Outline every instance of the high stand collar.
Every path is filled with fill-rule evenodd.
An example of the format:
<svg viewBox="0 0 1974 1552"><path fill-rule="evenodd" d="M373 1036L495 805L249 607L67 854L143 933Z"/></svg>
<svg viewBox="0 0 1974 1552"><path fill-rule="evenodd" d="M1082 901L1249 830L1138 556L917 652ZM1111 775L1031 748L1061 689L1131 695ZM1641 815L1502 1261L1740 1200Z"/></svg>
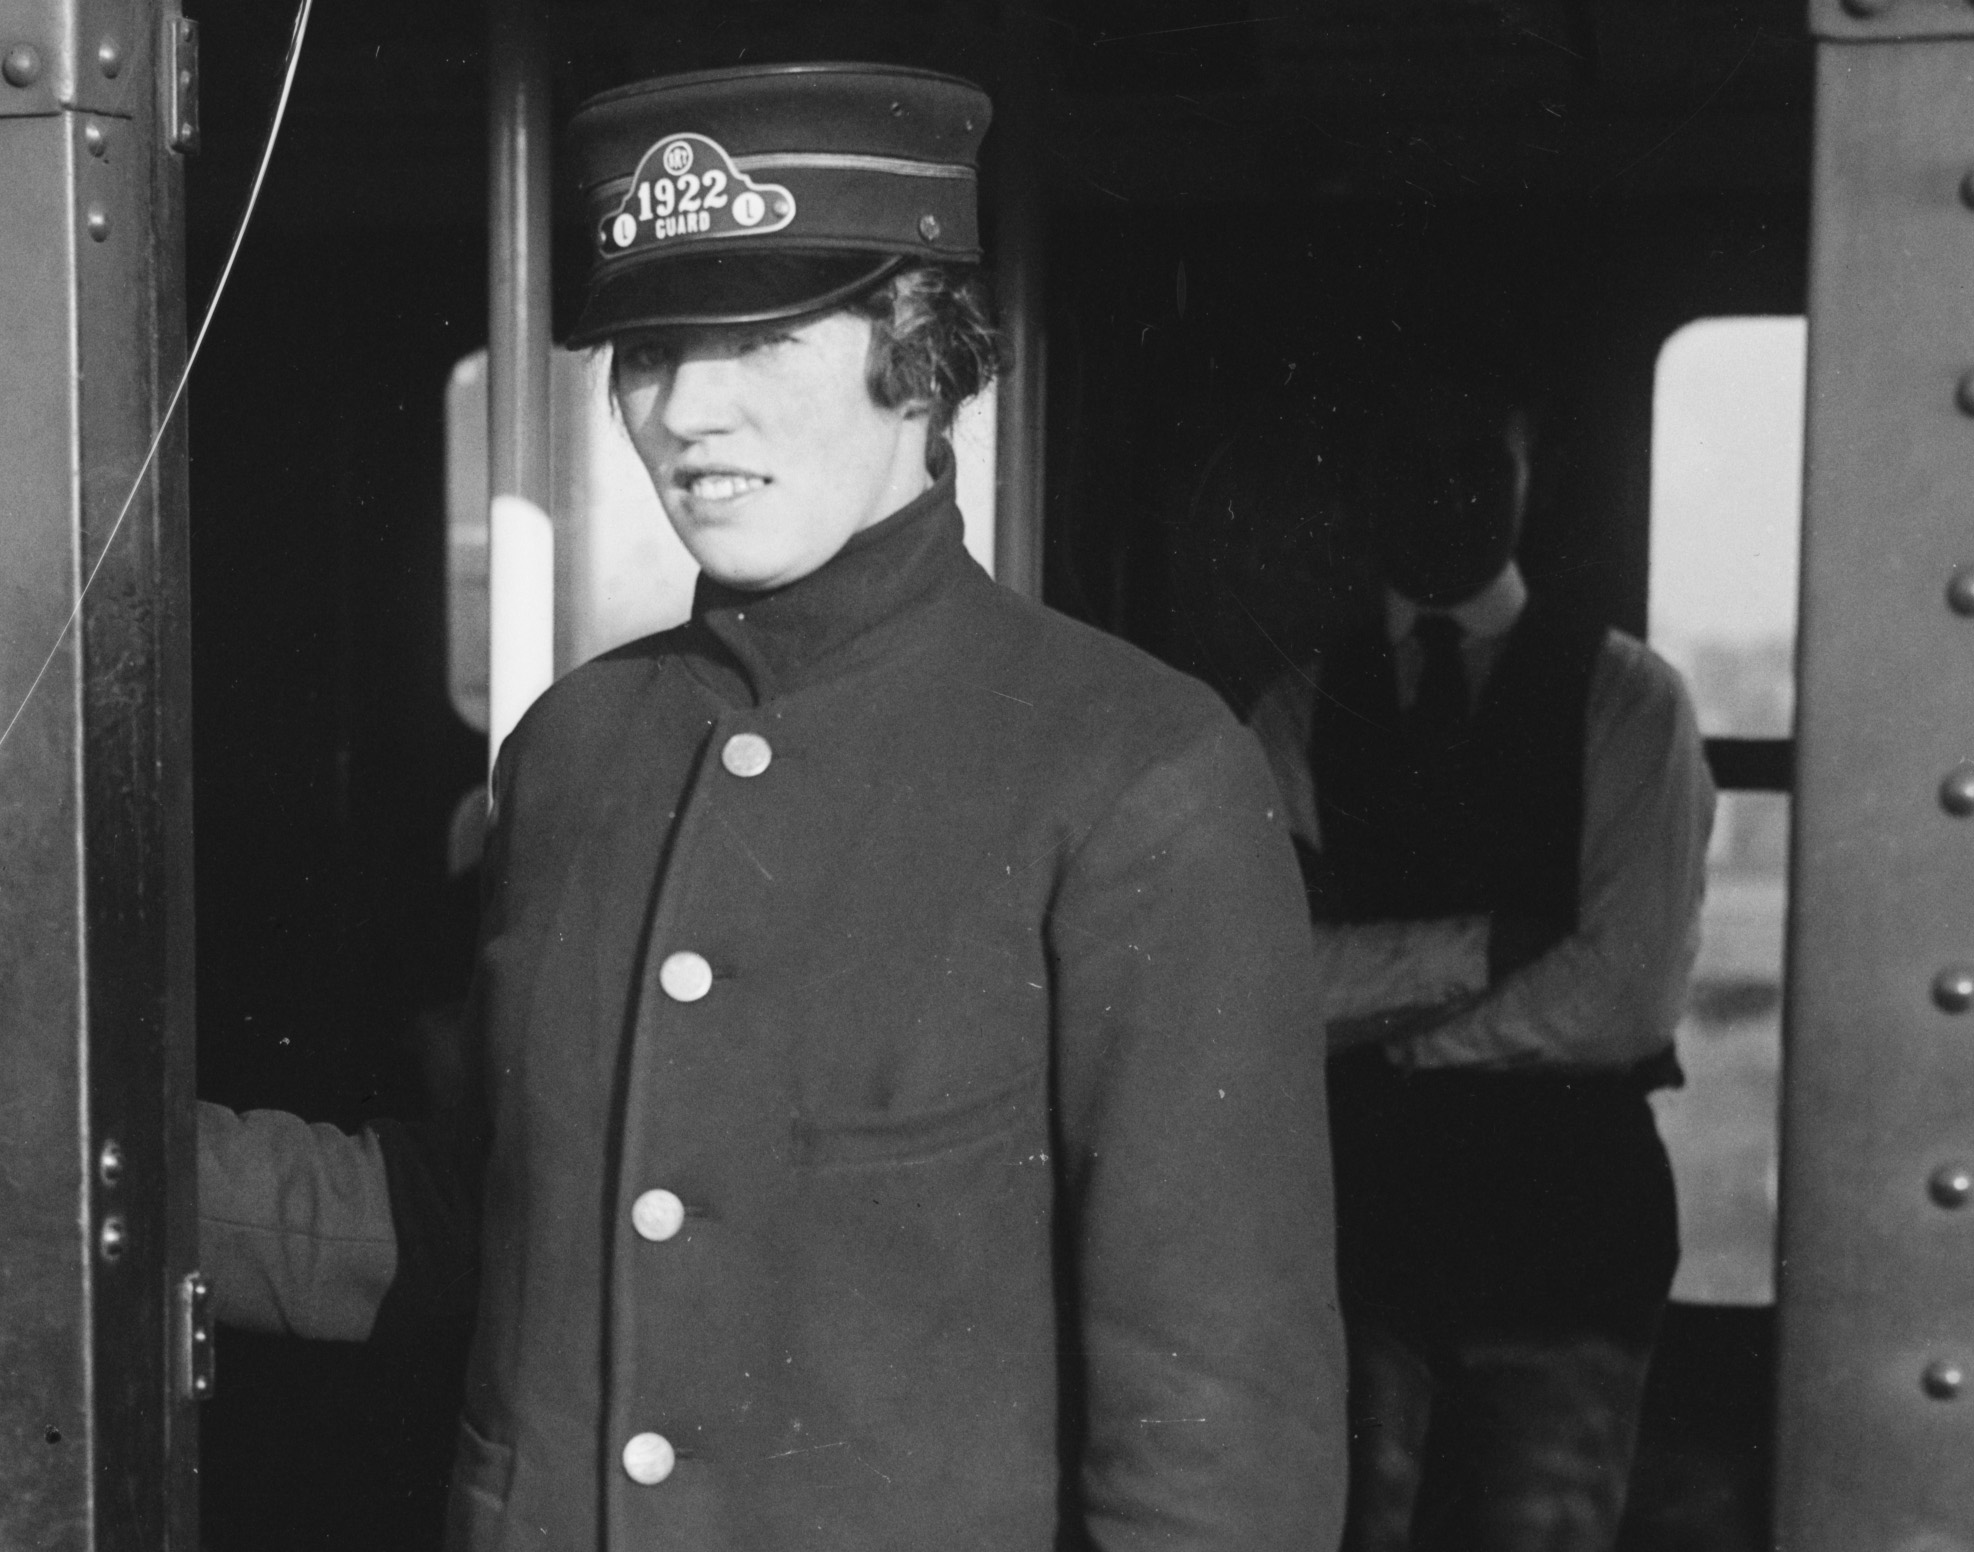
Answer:
<svg viewBox="0 0 1974 1552"><path fill-rule="evenodd" d="M885 625L908 613L972 565L963 544L963 524L955 498L955 469L949 451L941 460L933 484L905 506L858 533L816 571L774 590L748 592L700 575L691 612L693 625L715 639L739 668L757 705L840 671Z"/></svg>

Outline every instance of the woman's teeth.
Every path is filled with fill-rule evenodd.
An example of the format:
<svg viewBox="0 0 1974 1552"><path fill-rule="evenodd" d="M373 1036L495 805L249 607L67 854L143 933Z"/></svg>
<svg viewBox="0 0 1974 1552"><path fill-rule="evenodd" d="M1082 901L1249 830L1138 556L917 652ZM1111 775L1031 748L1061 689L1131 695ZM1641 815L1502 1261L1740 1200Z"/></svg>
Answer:
<svg viewBox="0 0 1974 1552"><path fill-rule="evenodd" d="M761 477L742 475L708 474L695 477L688 484L689 493L696 498L713 502L731 499L765 485L767 481Z"/></svg>

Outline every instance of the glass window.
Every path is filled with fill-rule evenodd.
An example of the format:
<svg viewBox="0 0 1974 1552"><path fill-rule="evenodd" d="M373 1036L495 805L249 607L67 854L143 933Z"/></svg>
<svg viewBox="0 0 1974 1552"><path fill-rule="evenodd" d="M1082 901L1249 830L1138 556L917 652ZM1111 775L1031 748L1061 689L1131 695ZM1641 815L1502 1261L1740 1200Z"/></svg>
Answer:
<svg viewBox="0 0 1974 1552"><path fill-rule="evenodd" d="M1664 345L1657 364L1651 462L1649 632L1652 644L1684 673L1695 696L1702 732L1716 736L1787 737L1792 723L1807 327L1803 318L1753 317L1702 320L1678 330Z"/></svg>
<svg viewBox="0 0 1974 1552"><path fill-rule="evenodd" d="M1674 333L1660 353L1655 386L1652 461L1649 633L1653 645L1685 674L1704 734L1715 737L1785 738L1791 733L1807 329L1802 318L1751 317L1701 320ZM1753 1304L1772 1302L1784 921L1786 916L1789 797L1782 792L1723 792L1710 850L1701 944L1678 1046L1688 1085L1654 1097L1678 1184L1683 1251L1673 1297L1687 1302Z"/></svg>

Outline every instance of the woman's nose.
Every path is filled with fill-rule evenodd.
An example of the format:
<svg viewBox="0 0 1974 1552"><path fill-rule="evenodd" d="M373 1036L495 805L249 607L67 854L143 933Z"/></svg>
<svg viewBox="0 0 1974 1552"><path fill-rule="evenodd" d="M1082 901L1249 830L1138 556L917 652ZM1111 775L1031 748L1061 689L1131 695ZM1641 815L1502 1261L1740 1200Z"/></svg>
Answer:
<svg viewBox="0 0 1974 1552"><path fill-rule="evenodd" d="M666 431L679 440L694 440L731 428L738 417L736 365L730 357L689 354L676 365L661 415Z"/></svg>

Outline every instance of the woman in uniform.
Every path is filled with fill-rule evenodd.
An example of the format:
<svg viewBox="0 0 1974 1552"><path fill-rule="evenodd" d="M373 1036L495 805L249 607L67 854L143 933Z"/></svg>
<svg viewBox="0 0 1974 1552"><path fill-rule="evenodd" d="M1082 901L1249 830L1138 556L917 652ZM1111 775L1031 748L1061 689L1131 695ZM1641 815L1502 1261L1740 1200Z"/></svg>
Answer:
<svg viewBox="0 0 1974 1552"><path fill-rule="evenodd" d="M1259 751L1209 692L1122 644L997 588L964 551L945 427L994 362L977 276L974 158L990 105L963 81L891 68L803 65L643 82L590 103L574 126L597 260L576 342L611 349L615 401L669 518L702 570L690 621L575 670L540 698L499 752L466 1102L443 1132L385 1123L353 1138L282 1115L202 1109L203 1251L222 1319L320 1336L389 1339L469 1303L475 1332L450 1508L451 1548L658 1549L1329 1549L1342 1516L1342 1390L1320 1040L1298 870Z"/></svg>

